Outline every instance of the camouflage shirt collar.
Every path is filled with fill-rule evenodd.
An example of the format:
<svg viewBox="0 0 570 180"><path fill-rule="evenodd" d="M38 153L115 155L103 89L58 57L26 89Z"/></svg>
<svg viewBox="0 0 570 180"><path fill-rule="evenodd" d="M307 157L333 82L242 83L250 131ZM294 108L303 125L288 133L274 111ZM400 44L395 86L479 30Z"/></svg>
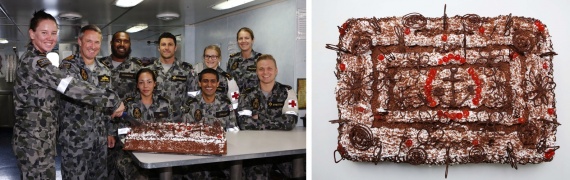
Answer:
<svg viewBox="0 0 570 180"><path fill-rule="evenodd" d="M44 52L42 52L36 49L32 42L30 42L27 47L27 51L30 51L34 53L35 54L39 55L46 56L46 53Z"/></svg>

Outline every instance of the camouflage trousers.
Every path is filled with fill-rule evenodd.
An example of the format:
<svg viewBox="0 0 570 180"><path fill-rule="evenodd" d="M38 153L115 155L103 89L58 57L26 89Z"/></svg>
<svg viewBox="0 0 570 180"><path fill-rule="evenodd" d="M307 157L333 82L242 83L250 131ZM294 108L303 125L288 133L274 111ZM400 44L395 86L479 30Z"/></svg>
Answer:
<svg viewBox="0 0 570 180"><path fill-rule="evenodd" d="M24 179L55 179L56 177L55 161L56 153L56 137L57 127L55 121L51 121L44 119L43 120L48 122L42 127L33 127L23 122L31 120L25 119L20 119L16 121L24 124L17 123L14 127L12 147L18 161L18 165L21 172L21 177Z"/></svg>
<svg viewBox="0 0 570 180"><path fill-rule="evenodd" d="M120 175L118 174L120 173L117 167L118 158L122 153L122 146L119 141L121 140L115 136L116 143L114 147L107 150L107 163L108 179L111 180L118 180L122 179Z"/></svg>
<svg viewBox="0 0 570 180"><path fill-rule="evenodd" d="M62 162L61 165L63 179L107 179L107 138L106 133L85 133L85 131L81 132L80 131L73 134L60 134L60 136L64 136L64 138L60 138Z"/></svg>
<svg viewBox="0 0 570 180"><path fill-rule="evenodd" d="M135 163L130 155L125 151L121 149L118 152L117 156L117 160L115 161L116 165L116 170L118 170L119 174L125 179L131 180L140 179L149 179L150 170L141 168L136 164Z"/></svg>

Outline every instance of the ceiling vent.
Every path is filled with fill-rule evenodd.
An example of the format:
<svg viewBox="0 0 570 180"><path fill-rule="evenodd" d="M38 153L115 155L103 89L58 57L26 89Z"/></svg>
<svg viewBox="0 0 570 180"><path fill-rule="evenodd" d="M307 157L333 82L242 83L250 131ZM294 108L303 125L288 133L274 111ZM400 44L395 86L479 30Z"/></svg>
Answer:
<svg viewBox="0 0 570 180"><path fill-rule="evenodd" d="M165 13L161 13L156 16L157 18L161 20L168 21L179 18L180 15L178 13L170 12L163 12Z"/></svg>
<svg viewBox="0 0 570 180"><path fill-rule="evenodd" d="M58 15L59 19L68 21L72 21L77 20L82 18L82 16L80 14L72 12L67 12L69 13L63 13Z"/></svg>

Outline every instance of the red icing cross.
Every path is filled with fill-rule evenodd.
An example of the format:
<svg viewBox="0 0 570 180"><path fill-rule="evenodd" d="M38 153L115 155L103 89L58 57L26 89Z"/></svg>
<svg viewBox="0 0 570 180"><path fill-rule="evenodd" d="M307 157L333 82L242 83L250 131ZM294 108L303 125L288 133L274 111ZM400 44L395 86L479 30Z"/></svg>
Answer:
<svg viewBox="0 0 570 180"><path fill-rule="evenodd" d="M238 99L239 95L237 92L234 92L232 96L232 98L237 99Z"/></svg>
<svg viewBox="0 0 570 180"><path fill-rule="evenodd" d="M294 100L290 100L292 101L288 104L292 106L290 107L294 107L293 108L297 105L296 104Z"/></svg>

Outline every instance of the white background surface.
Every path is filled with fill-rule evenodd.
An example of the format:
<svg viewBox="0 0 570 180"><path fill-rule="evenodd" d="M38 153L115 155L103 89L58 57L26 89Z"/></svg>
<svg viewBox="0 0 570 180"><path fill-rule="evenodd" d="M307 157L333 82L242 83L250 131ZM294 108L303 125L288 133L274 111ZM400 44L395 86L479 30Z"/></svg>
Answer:
<svg viewBox="0 0 570 180"><path fill-rule="evenodd" d="M570 19L570 3L565 1L511 1L489 0L470 1L462 0L453 1L447 0L428 1L424 0L404 1L395 0L389 1L367 0L339 1L321 0L312 0L312 7L312 41L310 45L312 64L310 74L312 85L311 117L312 139L312 175L313 179L444 179L445 166L429 166L425 165L417 166L387 162L377 164L355 162L344 160L335 165L333 158L333 152L337 147L338 124L332 124L327 121L338 118L334 89L337 81L334 75L336 60L336 52L325 48L325 43L337 44L339 35L337 27L350 18L402 16L412 12L417 12L427 17L443 17L443 6L447 3L447 16L470 14L477 14L483 17L494 17L500 15L507 15L531 17L541 20L547 27L552 37L553 48L559 55L554 57L554 79L557 85L555 90L556 96L558 121L563 125L558 127L557 144L562 147L557 151L553 161L536 165L518 165L518 170L513 169L507 164L474 164L450 166L448 179L500 179L504 180L537 179L570 179L570 145L569 141L570 119L570 93L570 73L567 69L570 65Z"/></svg>

